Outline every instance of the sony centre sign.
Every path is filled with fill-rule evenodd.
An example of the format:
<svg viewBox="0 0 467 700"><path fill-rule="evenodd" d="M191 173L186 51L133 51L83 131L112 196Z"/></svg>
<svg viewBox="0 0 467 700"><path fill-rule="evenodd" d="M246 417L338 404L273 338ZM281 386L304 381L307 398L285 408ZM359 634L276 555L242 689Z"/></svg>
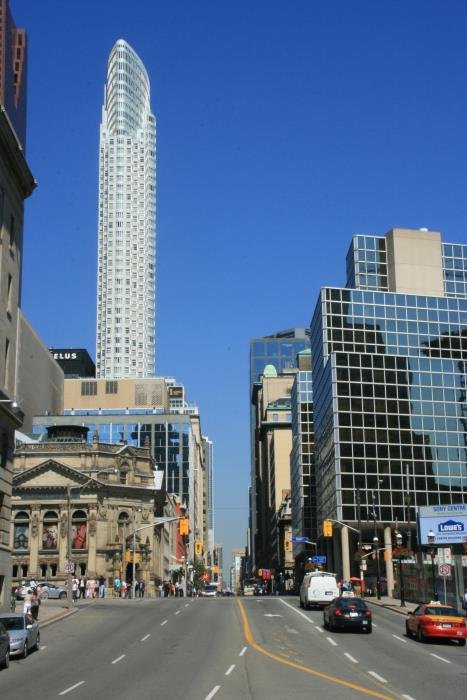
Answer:
<svg viewBox="0 0 467 700"><path fill-rule="evenodd" d="M463 543L467 542L467 504L453 504L449 505L429 506L419 508L418 522L419 534L419 542L426 545L429 544L428 532L432 531L435 536L434 545L447 545Z"/></svg>

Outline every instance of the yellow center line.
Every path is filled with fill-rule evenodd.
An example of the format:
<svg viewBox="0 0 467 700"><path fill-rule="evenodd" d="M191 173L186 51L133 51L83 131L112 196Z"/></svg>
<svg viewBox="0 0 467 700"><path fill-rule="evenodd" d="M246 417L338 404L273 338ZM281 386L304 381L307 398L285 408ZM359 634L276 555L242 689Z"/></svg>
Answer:
<svg viewBox="0 0 467 700"><path fill-rule="evenodd" d="M252 648L268 657L288 666L328 681L357 691L364 694L384 700L394 700L394 697L401 697L398 695L386 695L357 684L323 673L306 666L287 660L268 651L258 644L256 642L253 637L243 604L240 600L237 599L243 621L244 629L244 634L247 642Z"/></svg>

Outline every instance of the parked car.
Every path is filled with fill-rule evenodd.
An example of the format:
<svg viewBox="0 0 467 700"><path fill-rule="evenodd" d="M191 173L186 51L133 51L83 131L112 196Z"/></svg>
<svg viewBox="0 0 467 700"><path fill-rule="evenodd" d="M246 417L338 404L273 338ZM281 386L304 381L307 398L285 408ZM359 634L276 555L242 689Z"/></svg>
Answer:
<svg viewBox="0 0 467 700"><path fill-rule="evenodd" d="M329 604L334 598L339 596L339 589L337 585L336 576L328 572L315 572L306 573L301 585L299 593L300 599L300 608L308 608L312 606L322 607Z"/></svg>
<svg viewBox="0 0 467 700"><path fill-rule="evenodd" d="M456 640L460 646L465 646L467 637L467 622L454 607L443 604L437 601L430 601L432 602L420 604L414 611L409 613L406 622L406 633L408 637L416 637L420 642L424 642L431 638L441 638L445 639Z"/></svg>
<svg viewBox="0 0 467 700"><path fill-rule="evenodd" d="M327 629L333 630L344 629L348 629L364 631L368 633L372 633L372 614L366 603L360 598L342 597L334 599L324 610L323 617L323 626Z"/></svg>
<svg viewBox="0 0 467 700"><path fill-rule="evenodd" d="M9 635L10 651L10 655L20 655L25 659L29 652L34 649L39 649L40 641L40 634L37 622L29 615L21 613L0 614L0 622L6 629Z"/></svg>
<svg viewBox="0 0 467 700"><path fill-rule="evenodd" d="M8 632L4 624L0 621L0 669L8 668L9 664L10 654L10 641Z"/></svg>
<svg viewBox="0 0 467 700"><path fill-rule="evenodd" d="M43 599L51 598L52 599L66 599L67 595L67 589L64 587L53 583L47 582L37 582L37 588L40 593L40 597Z"/></svg>

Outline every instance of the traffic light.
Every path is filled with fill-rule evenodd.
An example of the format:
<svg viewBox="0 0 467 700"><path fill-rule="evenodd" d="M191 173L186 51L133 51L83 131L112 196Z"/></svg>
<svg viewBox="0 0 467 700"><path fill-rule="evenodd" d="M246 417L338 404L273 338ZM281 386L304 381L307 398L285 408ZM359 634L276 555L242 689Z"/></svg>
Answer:
<svg viewBox="0 0 467 700"><path fill-rule="evenodd" d="M189 533L189 522L188 518L181 518L179 522L179 527L180 535L188 535Z"/></svg>
<svg viewBox="0 0 467 700"><path fill-rule="evenodd" d="M197 556L201 556L203 552L203 545L202 541L196 541L195 544L195 553Z"/></svg>
<svg viewBox="0 0 467 700"><path fill-rule="evenodd" d="M332 537L333 533L333 527L332 520L323 520L323 533L324 537Z"/></svg>

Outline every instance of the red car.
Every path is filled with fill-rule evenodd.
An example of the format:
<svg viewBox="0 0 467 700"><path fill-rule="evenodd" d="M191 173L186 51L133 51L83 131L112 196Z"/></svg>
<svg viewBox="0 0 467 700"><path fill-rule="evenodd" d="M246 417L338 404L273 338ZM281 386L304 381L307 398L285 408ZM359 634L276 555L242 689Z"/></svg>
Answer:
<svg viewBox="0 0 467 700"><path fill-rule="evenodd" d="M451 606L443 604L437 601L432 601L429 603L424 603L418 606L414 611L409 613L406 622L406 633L408 637L415 636L420 642L424 642L431 638L441 638L454 640L458 641L459 646L465 646L467 635L467 624L465 619L460 615L456 609Z"/></svg>

